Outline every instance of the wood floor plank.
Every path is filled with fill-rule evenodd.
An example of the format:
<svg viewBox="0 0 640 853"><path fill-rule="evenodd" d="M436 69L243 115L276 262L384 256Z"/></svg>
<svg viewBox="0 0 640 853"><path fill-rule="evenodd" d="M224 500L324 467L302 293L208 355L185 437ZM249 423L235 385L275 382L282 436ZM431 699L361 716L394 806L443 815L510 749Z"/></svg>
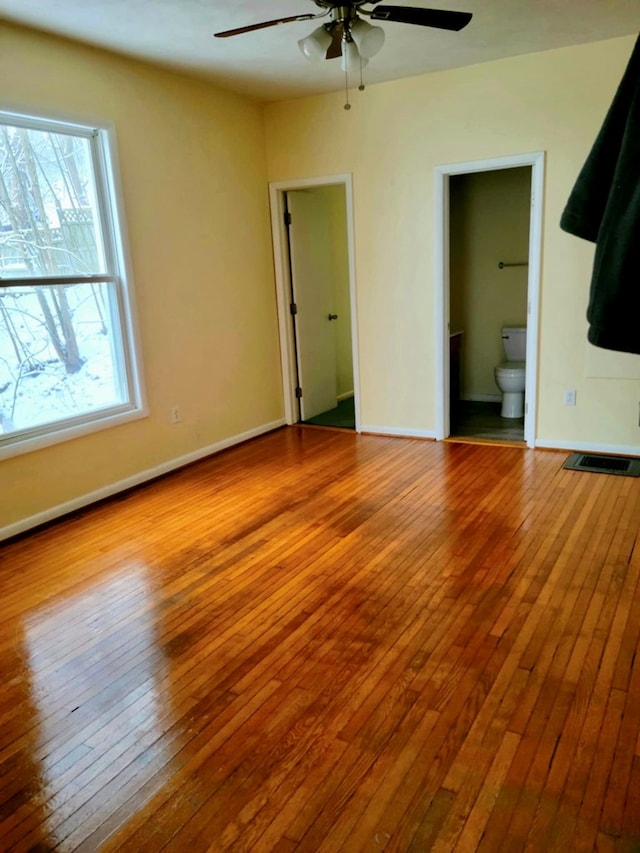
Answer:
<svg viewBox="0 0 640 853"><path fill-rule="evenodd" d="M359 851L632 849L640 836L640 480L563 470L564 454L505 446L444 443L363 435L334 430L286 428L240 445L0 546L0 665L0 850L119 851Z"/></svg>
<svg viewBox="0 0 640 853"><path fill-rule="evenodd" d="M507 731L496 750L494 759L483 781L482 787L471 810L466 814L462 831L459 836L453 849L463 851L476 849L483 834L486 824L493 809L500 789L508 772L521 738L512 732ZM433 850L443 849L444 838L439 837L439 846L433 845Z"/></svg>
<svg viewBox="0 0 640 853"><path fill-rule="evenodd" d="M425 708L417 701L403 720L394 736L386 742L370 772L356 793L352 807L335 822L330 832L323 841L323 847L329 850L338 848L347 851L364 849L371 840L391 838L391 833L377 829L381 811L393 801L405 777L439 720L438 712Z"/></svg>

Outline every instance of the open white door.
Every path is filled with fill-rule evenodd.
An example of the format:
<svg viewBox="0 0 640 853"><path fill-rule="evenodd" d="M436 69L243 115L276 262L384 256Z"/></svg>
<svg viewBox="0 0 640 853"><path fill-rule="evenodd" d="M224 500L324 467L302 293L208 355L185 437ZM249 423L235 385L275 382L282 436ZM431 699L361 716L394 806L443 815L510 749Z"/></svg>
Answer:
<svg viewBox="0 0 640 853"><path fill-rule="evenodd" d="M335 326L341 319L335 312L329 258L329 248L331 244L330 224L323 200L318 194L303 189L286 192L289 215L289 236L293 301L297 308L294 318L296 331L299 386L302 392L300 400L301 419L305 420L337 407L337 376Z"/></svg>

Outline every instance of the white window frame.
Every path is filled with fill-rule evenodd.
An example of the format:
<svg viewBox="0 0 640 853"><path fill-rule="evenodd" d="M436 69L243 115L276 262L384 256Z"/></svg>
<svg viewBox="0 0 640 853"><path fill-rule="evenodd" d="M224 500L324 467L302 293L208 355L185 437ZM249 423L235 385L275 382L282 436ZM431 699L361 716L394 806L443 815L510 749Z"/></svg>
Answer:
<svg viewBox="0 0 640 853"><path fill-rule="evenodd" d="M117 166L115 130L110 124L84 124L3 110L0 106L0 123L48 132L70 134L89 139L97 205L102 228L100 238L103 244L106 270L104 274L69 276L45 276L33 278L8 278L0 275L0 288L30 285L93 283L111 283L116 293L121 328L113 330L114 337L120 344L115 366L121 376L126 400L121 403L20 431L0 436L0 460L36 450L148 416L135 306L133 278L126 239L126 229Z"/></svg>

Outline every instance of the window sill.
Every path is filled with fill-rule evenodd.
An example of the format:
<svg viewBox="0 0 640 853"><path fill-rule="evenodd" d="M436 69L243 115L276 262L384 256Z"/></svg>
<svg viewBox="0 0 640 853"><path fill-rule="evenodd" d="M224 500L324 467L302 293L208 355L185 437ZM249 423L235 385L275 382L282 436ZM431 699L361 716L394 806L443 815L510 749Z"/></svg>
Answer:
<svg viewBox="0 0 640 853"><path fill-rule="evenodd" d="M12 439L7 435L4 440L0 437L0 461L61 443L147 417L149 413L145 406L141 406L114 413L107 413L90 421L79 424L64 426L54 431L50 428L46 434Z"/></svg>

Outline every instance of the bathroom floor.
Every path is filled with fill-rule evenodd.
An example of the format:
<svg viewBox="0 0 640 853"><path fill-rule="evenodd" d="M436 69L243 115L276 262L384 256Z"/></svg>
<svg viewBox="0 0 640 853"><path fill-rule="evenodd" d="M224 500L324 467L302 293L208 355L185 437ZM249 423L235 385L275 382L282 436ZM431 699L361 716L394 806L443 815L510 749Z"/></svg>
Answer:
<svg viewBox="0 0 640 853"><path fill-rule="evenodd" d="M337 407L306 420L301 423L319 426L328 426L351 429L355 429L355 417L354 398L351 397L339 402Z"/></svg>
<svg viewBox="0 0 640 853"><path fill-rule="evenodd" d="M509 442L524 442L524 418L502 418L500 414L501 403L497 402L484 402L460 400L457 405L457 411L451 415L450 438L460 437Z"/></svg>

